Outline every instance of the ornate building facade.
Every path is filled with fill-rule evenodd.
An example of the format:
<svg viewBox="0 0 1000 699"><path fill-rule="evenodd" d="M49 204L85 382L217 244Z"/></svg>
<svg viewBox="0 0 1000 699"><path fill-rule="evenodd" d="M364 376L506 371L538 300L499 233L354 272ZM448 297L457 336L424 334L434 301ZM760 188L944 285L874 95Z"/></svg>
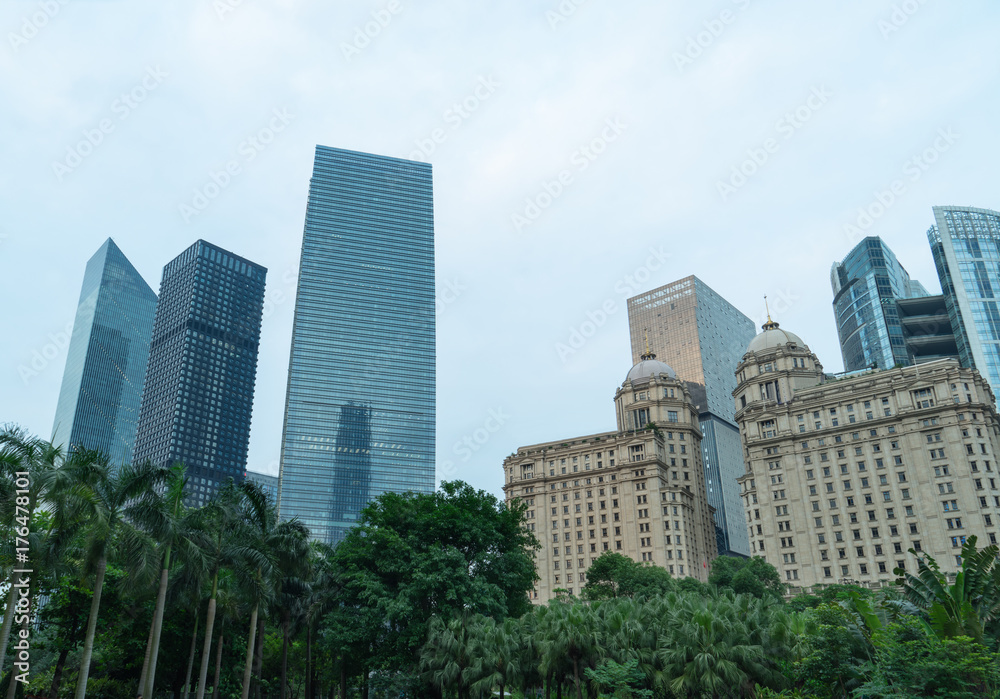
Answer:
<svg viewBox="0 0 1000 699"><path fill-rule="evenodd" d="M559 589L576 595L586 583L586 571L597 557L610 550L637 561L660 566L675 576L707 580L710 565L717 552L712 510L708 503L701 457L699 414L684 383L677 378L673 369L647 352L631 370L615 395L617 431L521 447L504 461L505 482L504 491L508 502L519 500L527 505L527 522L542 546L536 553L536 569L540 579L530 596L537 603L546 603Z"/></svg>
<svg viewBox="0 0 1000 699"><path fill-rule="evenodd" d="M981 546L996 543L1000 518L1000 474L996 455L1000 446L1000 425L991 388L979 373L950 358L908 367L862 372L840 378L826 376L817 358L797 336L769 321L752 341L737 370L736 405L748 471L740 480L753 552L777 567L784 581L794 586L850 582L871 585L887 584L895 578L895 567L915 571L915 553L933 556L945 572L960 569L960 552L967 536L976 534Z"/></svg>

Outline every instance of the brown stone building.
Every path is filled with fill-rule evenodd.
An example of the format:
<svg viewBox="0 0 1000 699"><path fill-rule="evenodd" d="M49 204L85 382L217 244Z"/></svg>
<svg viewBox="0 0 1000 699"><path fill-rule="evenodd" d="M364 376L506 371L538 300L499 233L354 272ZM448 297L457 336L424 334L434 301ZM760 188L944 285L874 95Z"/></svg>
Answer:
<svg viewBox="0 0 1000 699"><path fill-rule="evenodd" d="M672 575L706 580L717 550L711 509L708 505L701 456L698 413L689 392L670 367L647 353L630 371L615 395L617 431L521 447L504 461L506 500L520 499L528 505L528 523L543 547L536 554L536 566L540 579L532 595L534 602L545 603L561 588L576 595L586 583L586 572L592 562L606 550L666 568Z"/></svg>

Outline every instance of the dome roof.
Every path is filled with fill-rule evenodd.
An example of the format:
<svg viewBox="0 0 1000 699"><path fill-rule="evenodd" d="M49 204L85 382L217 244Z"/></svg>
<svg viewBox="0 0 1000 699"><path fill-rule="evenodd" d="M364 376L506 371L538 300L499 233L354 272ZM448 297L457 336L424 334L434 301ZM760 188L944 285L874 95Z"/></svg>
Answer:
<svg viewBox="0 0 1000 699"><path fill-rule="evenodd" d="M628 373L626 380L633 383L646 382L652 377L662 374L666 374L671 378L676 378L676 373L670 366L663 362L657 360L650 355L643 355L644 358L638 363L634 365Z"/></svg>
<svg viewBox="0 0 1000 699"><path fill-rule="evenodd" d="M747 348L747 352L757 352L775 348L782 345L793 344L803 347L806 347L801 339L793 333L780 329L777 323L770 320L762 326L763 331L752 339Z"/></svg>

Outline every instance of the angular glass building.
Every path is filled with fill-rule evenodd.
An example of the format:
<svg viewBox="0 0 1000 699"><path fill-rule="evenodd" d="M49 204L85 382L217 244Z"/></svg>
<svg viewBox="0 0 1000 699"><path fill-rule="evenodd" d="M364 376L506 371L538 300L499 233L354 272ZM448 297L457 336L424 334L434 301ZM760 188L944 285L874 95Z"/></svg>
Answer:
<svg viewBox="0 0 1000 699"><path fill-rule="evenodd" d="M996 395L1000 395L1000 310L997 297L1000 293L1000 213L991 210L969 207L942 206L933 208L935 223L927 233L946 304L947 311L962 366L976 368L987 380Z"/></svg>
<svg viewBox="0 0 1000 699"><path fill-rule="evenodd" d="M306 213L291 348L280 468L279 507L281 518L299 517L319 540L336 543L357 520L359 512L370 500L385 492L433 492L435 481L435 310L432 170L429 164L317 146Z"/></svg>
<svg viewBox="0 0 1000 699"><path fill-rule="evenodd" d="M157 301L157 297L110 237L87 263L81 294L73 328L53 429L52 442L68 451L75 447L99 450L109 455L113 464L120 465L130 460L137 427L143 386Z"/></svg>
<svg viewBox="0 0 1000 699"><path fill-rule="evenodd" d="M720 555L749 555L750 549L744 510L737 481L746 471L738 426L735 422L735 405L732 393L736 386L735 371L756 331L754 322L694 275L631 298L627 301L633 362L637 362L646 351L646 345L677 372L677 377L687 383L695 403L699 404L699 418L702 435L701 446L708 500L715 512L717 547Z"/></svg>
<svg viewBox="0 0 1000 699"><path fill-rule="evenodd" d="M133 459L169 466L180 462L187 467L188 485L187 501L195 506L203 503L229 478L239 483L243 478L246 464L265 285L266 268L200 240L164 267L151 343Z"/></svg>
<svg viewBox="0 0 1000 699"><path fill-rule="evenodd" d="M856 371L876 366L884 370L910 362L895 300L929 296L926 290L917 280L912 280L889 247L878 236L869 236L860 242L841 262L833 264L831 271L831 284L834 296L833 305L845 371Z"/></svg>

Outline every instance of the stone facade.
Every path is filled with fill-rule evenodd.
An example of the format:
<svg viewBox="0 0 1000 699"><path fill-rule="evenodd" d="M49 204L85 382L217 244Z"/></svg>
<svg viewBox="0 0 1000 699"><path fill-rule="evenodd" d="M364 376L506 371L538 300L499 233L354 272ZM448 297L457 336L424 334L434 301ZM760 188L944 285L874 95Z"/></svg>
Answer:
<svg viewBox="0 0 1000 699"><path fill-rule="evenodd" d="M709 567L717 552L711 509L708 505L701 457L698 413L686 388L667 365L648 357L635 366L615 396L618 431L521 447L504 461L506 501L520 500L527 505L527 524L542 545L536 553L536 568L540 579L531 594L533 602L546 603L561 589L576 595L586 583L586 572L592 562L606 550L622 554L634 560L664 567L674 576L707 580Z"/></svg>
<svg viewBox="0 0 1000 699"><path fill-rule="evenodd" d="M873 586L891 583L897 566L915 572L915 556L907 551L933 556L945 572L959 570L961 546L968 535L977 535L980 547L996 542L1000 513L1000 478L997 455L1000 444L1000 425L991 388L975 370L963 368L952 358L907 367L836 377L825 376L815 355L797 337L769 322L755 339L737 369L736 405L748 471L741 481L753 554L762 556L779 570L782 580L794 586L850 582Z"/></svg>

